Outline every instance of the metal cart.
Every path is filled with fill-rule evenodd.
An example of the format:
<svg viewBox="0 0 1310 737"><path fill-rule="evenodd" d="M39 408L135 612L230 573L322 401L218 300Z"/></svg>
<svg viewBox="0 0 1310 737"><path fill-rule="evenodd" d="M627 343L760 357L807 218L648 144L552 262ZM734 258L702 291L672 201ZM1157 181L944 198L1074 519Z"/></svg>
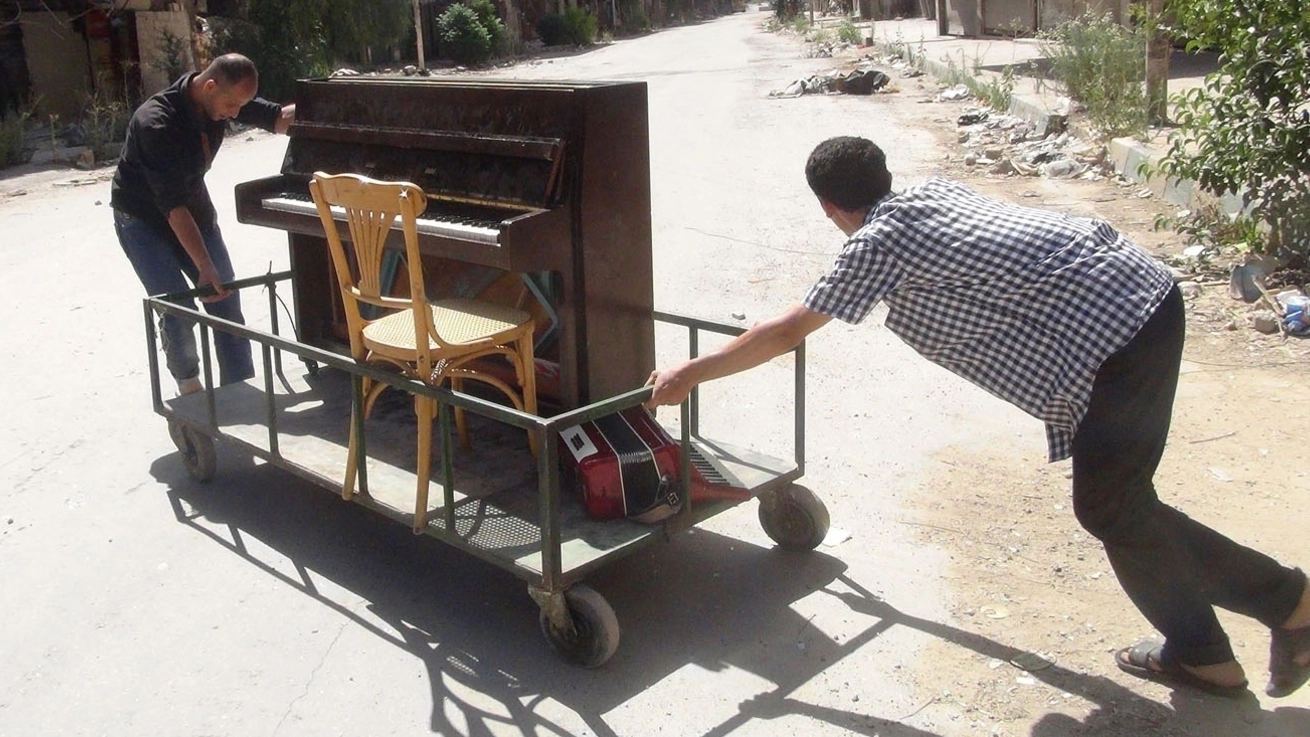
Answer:
<svg viewBox="0 0 1310 737"><path fill-rule="evenodd" d="M439 468L432 481L441 489L421 531L511 572L528 582L528 593L540 607L540 630L553 649L568 662L585 667L598 667L615 653L621 632L614 611L600 594L580 582L590 571L735 506L737 501L693 502L688 486L692 464L709 480L745 488L759 501L758 515L764 530L781 548L811 550L824 539L830 522L826 507L811 491L793 484L804 472L804 343L794 350L794 458L785 461L700 436L698 392L681 405L682 510L658 525L588 519L577 494L565 492L559 461L559 431L642 403L651 390L643 388L549 417L537 417L471 395L433 387L288 338L278 328L278 284L292 278L289 270L235 281L228 288L266 291L269 314L267 332L176 305L172 300L199 296L199 290L145 299L144 308L154 411L165 417L188 474L197 481L207 481L216 473L216 437L339 495L344 476L349 432L360 437L359 489L350 500L410 526L413 522L415 431L411 400L401 392L385 392L369 420L351 421L351 405L361 401L363 376L439 400ZM198 326L205 391L169 399L163 398L155 329L156 320L166 313L193 320ZM251 339L262 359L262 372L249 381L216 388L209 347L215 330ZM687 328L690 356L697 356L701 333L740 335L742 328L657 311L654 320ZM473 447L454 451L451 431L453 407L465 409L473 432ZM523 431L533 433L539 453L533 458ZM304 364L288 372L287 354Z"/></svg>

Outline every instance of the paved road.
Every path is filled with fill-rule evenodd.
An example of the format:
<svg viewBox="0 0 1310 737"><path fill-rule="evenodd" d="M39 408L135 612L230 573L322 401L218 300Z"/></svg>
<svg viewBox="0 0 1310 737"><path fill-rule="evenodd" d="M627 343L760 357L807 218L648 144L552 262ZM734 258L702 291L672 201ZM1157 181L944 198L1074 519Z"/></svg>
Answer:
<svg viewBox="0 0 1310 737"><path fill-rule="evenodd" d="M746 505L693 532L613 565L589 580L614 605L624 628L619 654L600 671L579 671L557 661L537 633L537 611L518 580L233 451L220 451L220 476L206 486L187 479L159 418L150 413L139 289L113 237L104 178L83 186L46 186L0 201L5 234L0 263L6 275L4 423L0 430L0 735L115 735L546 734L924 735L945 733L909 717L929 696L912 692L916 654L929 636L912 618L943 619L940 553L908 545L903 504L935 452L949 445L1022 442L1041 460L1041 427L919 360L878 326L831 326L810 343L808 485L823 497L848 540L803 557L775 552ZM757 32L753 12L628 40L580 56L506 70L504 76L646 79L650 90L657 306L720 319L760 320L798 298L841 243L804 186L801 168L810 147L829 135L858 132L884 140L901 183L925 177L939 153L922 109L907 101L829 97L769 100L766 93L826 65L799 57L794 41ZM706 391L707 431L779 454L786 453L789 367L780 362ZM285 265L283 233L236 224L228 192L235 183L277 172L285 141L258 135L225 148L209 178L242 275ZM662 334L659 353L667 360L683 349Z"/></svg>

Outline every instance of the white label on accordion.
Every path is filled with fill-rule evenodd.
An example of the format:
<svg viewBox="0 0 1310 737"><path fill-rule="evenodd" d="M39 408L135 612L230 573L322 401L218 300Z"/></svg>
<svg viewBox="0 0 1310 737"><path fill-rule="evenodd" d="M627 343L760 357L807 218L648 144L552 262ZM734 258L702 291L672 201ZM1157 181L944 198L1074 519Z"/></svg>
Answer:
<svg viewBox="0 0 1310 737"><path fill-rule="evenodd" d="M574 457L579 464L584 459L599 452L584 429L580 426L574 426L560 431L560 437Z"/></svg>

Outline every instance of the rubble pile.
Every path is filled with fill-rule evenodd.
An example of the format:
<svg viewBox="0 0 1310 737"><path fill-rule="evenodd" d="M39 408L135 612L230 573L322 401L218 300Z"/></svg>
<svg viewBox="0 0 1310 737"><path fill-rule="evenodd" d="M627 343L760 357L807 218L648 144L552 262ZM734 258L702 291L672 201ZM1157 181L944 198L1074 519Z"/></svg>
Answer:
<svg viewBox="0 0 1310 737"><path fill-rule="evenodd" d="M1045 131L1038 125L1016 116L994 113L987 108L965 107L958 120L960 131L957 139L966 149L962 162L969 166L989 167L989 173L998 176L1039 176L1052 178L1100 180L1111 176L1106 147L1101 144L1084 141L1064 131Z"/></svg>
<svg viewBox="0 0 1310 737"><path fill-rule="evenodd" d="M770 91L769 98L793 98L808 94L833 94L868 95L886 88L890 80L887 74L867 64L862 64L855 69L848 71L834 70L793 81L785 89Z"/></svg>

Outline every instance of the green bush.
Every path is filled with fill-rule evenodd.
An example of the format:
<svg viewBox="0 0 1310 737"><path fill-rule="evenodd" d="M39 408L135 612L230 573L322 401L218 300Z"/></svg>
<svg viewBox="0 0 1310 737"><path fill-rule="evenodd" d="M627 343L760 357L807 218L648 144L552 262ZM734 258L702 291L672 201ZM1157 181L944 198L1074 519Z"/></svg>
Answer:
<svg viewBox="0 0 1310 737"><path fill-rule="evenodd" d="M562 15L556 14L545 14L536 23L537 35L545 46L555 46L562 45L568 42L568 30Z"/></svg>
<svg viewBox="0 0 1310 737"><path fill-rule="evenodd" d="M1146 25L1128 29L1105 16L1097 16L1089 13L1060 25L1053 30L1039 35L1040 50L1050 59L1052 75L1063 84L1069 96L1085 106L1088 120L1105 136L1144 135L1150 121L1150 108L1144 85L1147 41Z"/></svg>
<svg viewBox="0 0 1310 737"><path fill-rule="evenodd" d="M838 39L842 42L848 44L857 45L861 43L862 39L859 27L849 19L844 19L838 27L837 32Z"/></svg>
<svg viewBox="0 0 1310 737"><path fill-rule="evenodd" d="M491 56L494 46L492 35L480 20L477 13L467 5L453 4L437 18L438 40L443 54L461 64L472 65L481 63Z"/></svg>
<svg viewBox="0 0 1310 737"><path fill-rule="evenodd" d="M1310 57L1305 40L1310 33L1310 14L1300 0L1178 0L1170 5L1176 23L1175 34L1189 39L1188 49L1209 48L1220 52L1220 69L1206 77L1204 89L1192 89L1175 97L1177 131L1160 168L1165 175L1193 180L1211 194L1235 193L1241 197L1245 212L1262 222L1268 237L1254 244L1254 252L1310 254L1310 117L1305 104L1310 97Z"/></svg>
<svg viewBox="0 0 1310 737"><path fill-rule="evenodd" d="M598 20L589 10L581 7L575 6L567 9L564 15L564 20L567 28L570 43L581 46L589 45L595 42L598 32Z"/></svg>
<svg viewBox="0 0 1310 737"><path fill-rule="evenodd" d="M771 4L774 15L781 24L787 24L801 12L801 5L800 0L771 0Z"/></svg>
<svg viewBox="0 0 1310 737"><path fill-rule="evenodd" d="M0 168L10 166L24 162L24 135L27 121L30 115L27 111L0 110Z"/></svg>
<svg viewBox="0 0 1310 737"><path fill-rule="evenodd" d="M467 4L477 17L479 22L487 32L491 40L493 52L499 48L504 38L505 27L492 0L469 0Z"/></svg>
<svg viewBox="0 0 1310 737"><path fill-rule="evenodd" d="M568 45L585 46L595 42L598 32L598 20L587 10L580 7L571 7L563 14L550 14L542 16L535 25L539 37L546 46Z"/></svg>

